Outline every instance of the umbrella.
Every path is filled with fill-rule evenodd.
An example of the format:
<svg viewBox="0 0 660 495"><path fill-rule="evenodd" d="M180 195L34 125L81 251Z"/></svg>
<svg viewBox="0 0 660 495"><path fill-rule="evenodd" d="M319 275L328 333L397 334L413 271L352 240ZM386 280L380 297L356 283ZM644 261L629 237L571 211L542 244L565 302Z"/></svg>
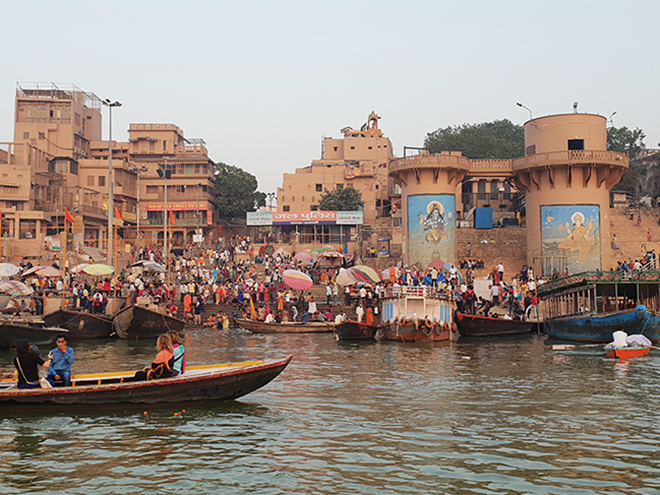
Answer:
<svg viewBox="0 0 660 495"><path fill-rule="evenodd" d="M35 272L35 274L39 276L46 277L60 277L62 276L62 272L58 269L51 266L40 266Z"/></svg>
<svg viewBox="0 0 660 495"><path fill-rule="evenodd" d="M304 273L300 271L296 270L286 270L283 274L283 279L284 283L293 289L298 290L306 290L310 288L313 284L312 279Z"/></svg>
<svg viewBox="0 0 660 495"><path fill-rule="evenodd" d="M341 258L345 257L342 253L335 251L325 251L321 253L321 257L336 258Z"/></svg>
<svg viewBox="0 0 660 495"><path fill-rule="evenodd" d="M0 263L0 277L10 277L19 273L20 271L20 267L11 263Z"/></svg>
<svg viewBox="0 0 660 495"><path fill-rule="evenodd" d="M308 262L312 261L313 257L309 254L305 252L300 252L295 255L295 258L299 261L304 262Z"/></svg>
<svg viewBox="0 0 660 495"><path fill-rule="evenodd" d="M26 296L32 294L34 291L30 287L20 281L8 281L0 282L0 292L7 293L16 296Z"/></svg>
<svg viewBox="0 0 660 495"><path fill-rule="evenodd" d="M428 266L430 267L428 268L442 269L446 263L442 261L438 260L431 262Z"/></svg>
<svg viewBox="0 0 660 495"><path fill-rule="evenodd" d="M337 284L344 286L353 285L357 282L356 278L353 275L350 270L345 269L340 267L336 280Z"/></svg>
<svg viewBox="0 0 660 495"><path fill-rule="evenodd" d="M152 270L158 272L166 272L166 268L160 264L152 261L145 260L141 260L130 265L133 267L137 267L140 266L146 269Z"/></svg>
<svg viewBox="0 0 660 495"><path fill-rule="evenodd" d="M379 273L375 270L365 265L357 265L349 269L353 275L357 280L362 281L366 283L379 283L382 279Z"/></svg>
<svg viewBox="0 0 660 495"><path fill-rule="evenodd" d="M79 273L81 271L86 267L90 266L90 264L88 263L83 263L78 265L77 265L71 269L71 272L75 274Z"/></svg>
<svg viewBox="0 0 660 495"><path fill-rule="evenodd" d="M85 273L96 276L102 276L112 274L114 271L114 267L102 264L91 264L93 265L88 265L82 269Z"/></svg>
<svg viewBox="0 0 660 495"><path fill-rule="evenodd" d="M278 248L275 252L274 250L273 256L290 256L291 253L285 249L283 248Z"/></svg>
<svg viewBox="0 0 660 495"><path fill-rule="evenodd" d="M22 274L23 277L27 277L30 276L35 275L38 270L41 269L46 268L46 267L41 265L37 265L24 271Z"/></svg>

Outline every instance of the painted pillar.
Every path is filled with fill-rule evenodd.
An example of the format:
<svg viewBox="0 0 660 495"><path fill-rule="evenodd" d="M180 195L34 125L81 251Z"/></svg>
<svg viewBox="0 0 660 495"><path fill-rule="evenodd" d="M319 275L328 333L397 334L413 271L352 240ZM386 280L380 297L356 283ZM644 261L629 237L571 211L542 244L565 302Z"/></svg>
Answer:
<svg viewBox="0 0 660 495"><path fill-rule="evenodd" d="M448 152L440 154L431 154L423 152L418 155L396 159L390 162L390 175L402 189L402 221L403 239L402 246L404 263L411 265L418 263L425 269L432 261L439 260L456 264L456 190L469 168L469 160L459 152Z"/></svg>
<svg viewBox="0 0 660 495"><path fill-rule="evenodd" d="M597 115L575 113L542 117L528 121L525 125L526 157L512 161L516 185L526 192L526 208L528 261L539 275L550 276L555 269L562 275L567 269L570 274L593 270L609 270L611 266L611 246L609 212L609 192L628 168L628 159L625 155L607 150L606 118Z"/></svg>

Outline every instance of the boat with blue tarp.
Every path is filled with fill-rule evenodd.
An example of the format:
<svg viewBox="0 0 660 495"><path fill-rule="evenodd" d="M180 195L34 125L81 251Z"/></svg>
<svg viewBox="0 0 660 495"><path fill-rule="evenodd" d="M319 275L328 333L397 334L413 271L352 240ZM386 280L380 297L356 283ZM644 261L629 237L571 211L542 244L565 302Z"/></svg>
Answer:
<svg viewBox="0 0 660 495"><path fill-rule="evenodd" d="M585 342L609 342L613 333L618 330L622 330L629 334L640 334L655 342L660 342L660 271L596 271L576 274L547 282L538 287L538 294L543 302L544 328L549 337L555 340L561 340Z"/></svg>

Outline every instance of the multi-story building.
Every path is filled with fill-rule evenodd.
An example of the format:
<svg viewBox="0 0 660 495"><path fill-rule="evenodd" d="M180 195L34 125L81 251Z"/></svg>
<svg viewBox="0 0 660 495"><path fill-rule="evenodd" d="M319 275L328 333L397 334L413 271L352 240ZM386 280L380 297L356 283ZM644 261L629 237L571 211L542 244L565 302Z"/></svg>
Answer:
<svg viewBox="0 0 660 495"><path fill-rule="evenodd" d="M57 85L50 83L17 83L14 142L0 144L0 172L5 184L0 190L0 210L3 216L2 233L4 237L41 240L45 235L56 235L64 226L64 212L66 208L74 215L73 235L74 247L105 247L108 234L109 142L101 140L102 104L100 98L73 85ZM131 124L129 142L113 142L113 203L124 219L120 234L125 242L162 243L164 226L164 179L157 172L166 165L172 177L168 180L168 220L174 220L168 235L176 245L191 242L196 232L209 239L217 232L213 227L213 197L214 169L203 140L185 138L181 129L171 124Z"/></svg>
<svg viewBox="0 0 660 495"><path fill-rule="evenodd" d="M391 216L391 209L388 172L388 164L393 158L392 145L389 138L383 136L383 132L378 126L379 116L372 112L360 131L347 127L341 130L344 137L339 139L328 137L324 138L322 159L313 161L309 166L298 169L292 174L284 174L282 187L277 189L277 199L278 211L283 212L316 211L323 193L346 187L353 187L361 193L364 204L364 222L372 225L377 218Z"/></svg>

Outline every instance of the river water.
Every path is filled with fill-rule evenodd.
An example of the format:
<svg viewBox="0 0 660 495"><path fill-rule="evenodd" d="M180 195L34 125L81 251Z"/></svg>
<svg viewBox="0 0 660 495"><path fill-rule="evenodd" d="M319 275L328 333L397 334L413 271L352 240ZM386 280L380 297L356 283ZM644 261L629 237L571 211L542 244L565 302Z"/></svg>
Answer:
<svg viewBox="0 0 660 495"><path fill-rule="evenodd" d="M238 401L210 404L131 408L116 406L87 410L0 410L0 493L101 494L139 493L316 494L595 494L660 494L660 433L657 416L660 404L660 355L622 362L605 358L598 347L555 352L537 336L429 344L375 343L347 344L335 342L331 334L283 335L263 336L232 328L226 333L203 330L189 332L185 339L188 365L282 357L292 353L295 359L277 380ZM97 341L74 344L78 373L140 368L156 354L153 342ZM0 353L0 372L12 371L10 353Z"/></svg>

